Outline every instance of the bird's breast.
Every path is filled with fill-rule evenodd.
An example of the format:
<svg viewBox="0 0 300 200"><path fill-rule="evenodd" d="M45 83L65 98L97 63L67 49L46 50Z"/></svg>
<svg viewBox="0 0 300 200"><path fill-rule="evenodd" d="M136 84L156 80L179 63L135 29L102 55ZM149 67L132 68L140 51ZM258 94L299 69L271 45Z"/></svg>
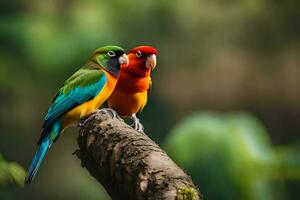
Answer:
<svg viewBox="0 0 300 200"><path fill-rule="evenodd" d="M148 91L151 79L151 77L150 76L142 77L137 77L132 75L128 73L121 73L120 77L117 84L116 89L128 94L129 93L138 93Z"/></svg>
<svg viewBox="0 0 300 200"><path fill-rule="evenodd" d="M113 92L111 96L109 98L107 102L109 107L117 111L118 114L124 117L127 117L138 112L146 105L148 96L147 91L142 92L130 93L126 93L116 88Z"/></svg>
<svg viewBox="0 0 300 200"><path fill-rule="evenodd" d="M74 108L68 112L63 116L63 123L64 127L72 125L78 123L80 119L86 117L97 110L108 98L112 93L115 87L118 79L107 72L105 72L105 73L107 77L107 81L103 88L99 93L99 94L92 99Z"/></svg>

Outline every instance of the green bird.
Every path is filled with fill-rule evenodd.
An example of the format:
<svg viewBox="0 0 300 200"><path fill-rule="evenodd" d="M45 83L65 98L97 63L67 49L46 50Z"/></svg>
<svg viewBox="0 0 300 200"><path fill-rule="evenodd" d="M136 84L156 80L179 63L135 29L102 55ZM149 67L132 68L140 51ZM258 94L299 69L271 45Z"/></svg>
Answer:
<svg viewBox="0 0 300 200"><path fill-rule="evenodd" d="M41 136L38 142L38 149L30 166L25 180L26 184L32 182L36 174L47 151L56 140L65 128L78 123L81 119L86 117L95 111L106 101L113 91L118 81L120 68L127 67L129 60L123 48L116 46L104 46L96 50L88 60L85 65L76 72L68 79L64 83L55 96L53 101L45 117Z"/></svg>

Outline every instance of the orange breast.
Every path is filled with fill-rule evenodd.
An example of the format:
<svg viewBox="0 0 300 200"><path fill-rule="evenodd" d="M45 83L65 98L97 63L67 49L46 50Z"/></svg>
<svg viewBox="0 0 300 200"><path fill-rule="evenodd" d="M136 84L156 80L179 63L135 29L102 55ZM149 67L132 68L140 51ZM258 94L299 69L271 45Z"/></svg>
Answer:
<svg viewBox="0 0 300 200"><path fill-rule="evenodd" d="M145 106L147 102L147 91L145 92L130 93L126 93L118 89L115 89L113 93L109 98L107 102L109 107L117 111L118 114L124 117L126 117L130 116L135 113L139 112Z"/></svg>
<svg viewBox="0 0 300 200"><path fill-rule="evenodd" d="M109 107L117 111L118 114L122 116L131 116L131 115L140 111L146 105L147 101L149 85L151 80L150 76L142 77L136 77L131 75L127 73L122 72L119 79L116 87L112 94L109 98L107 102Z"/></svg>
<svg viewBox="0 0 300 200"><path fill-rule="evenodd" d="M113 76L107 72L105 72L106 75L108 79L107 83L105 85L98 95L92 99L74 108L68 112L62 117L62 121L63 127L65 127L78 123L80 119L85 117L96 111L107 99L112 93L116 85L117 81L117 79Z"/></svg>
<svg viewBox="0 0 300 200"><path fill-rule="evenodd" d="M143 77L135 76L125 71L121 71L121 73L117 84L116 89L118 89L125 93L133 93L144 92L148 90L151 79L151 78L152 77L148 76Z"/></svg>

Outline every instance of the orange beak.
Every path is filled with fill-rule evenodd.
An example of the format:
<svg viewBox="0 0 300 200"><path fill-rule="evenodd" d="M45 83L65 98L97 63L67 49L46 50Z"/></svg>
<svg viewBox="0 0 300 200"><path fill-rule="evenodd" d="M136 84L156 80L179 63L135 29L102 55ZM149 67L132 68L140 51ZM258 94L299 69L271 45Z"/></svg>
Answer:
<svg viewBox="0 0 300 200"><path fill-rule="evenodd" d="M154 70L154 69L156 66L156 61L157 63L156 59L156 55L154 54L152 54L148 56L147 59L146 63L146 67L152 70Z"/></svg>
<svg viewBox="0 0 300 200"><path fill-rule="evenodd" d="M127 55L124 53L123 55L119 57L119 63L121 67L122 68L126 68L127 67L129 63L129 59Z"/></svg>

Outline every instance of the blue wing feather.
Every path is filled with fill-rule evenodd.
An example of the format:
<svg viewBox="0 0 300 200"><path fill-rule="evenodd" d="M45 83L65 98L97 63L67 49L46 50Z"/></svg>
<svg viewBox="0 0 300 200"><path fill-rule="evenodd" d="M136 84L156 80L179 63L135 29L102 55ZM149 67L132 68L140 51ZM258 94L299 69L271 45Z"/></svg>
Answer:
<svg viewBox="0 0 300 200"><path fill-rule="evenodd" d="M103 71L97 70L93 70L93 72L88 72L89 73L96 73L93 79L96 79L89 81L93 83L81 84L81 81L85 81L84 76L87 76L87 71L81 75L77 76L76 78L71 80L71 82L67 82L59 91L55 97L52 104L49 109L45 117L45 121L43 126L44 130L49 127L65 113L69 111L79 105L87 101L92 99L99 94L107 82L107 77ZM69 84L73 84L75 85L71 91L65 92L65 87L70 86ZM44 131L43 132L38 142L38 145L45 136Z"/></svg>

